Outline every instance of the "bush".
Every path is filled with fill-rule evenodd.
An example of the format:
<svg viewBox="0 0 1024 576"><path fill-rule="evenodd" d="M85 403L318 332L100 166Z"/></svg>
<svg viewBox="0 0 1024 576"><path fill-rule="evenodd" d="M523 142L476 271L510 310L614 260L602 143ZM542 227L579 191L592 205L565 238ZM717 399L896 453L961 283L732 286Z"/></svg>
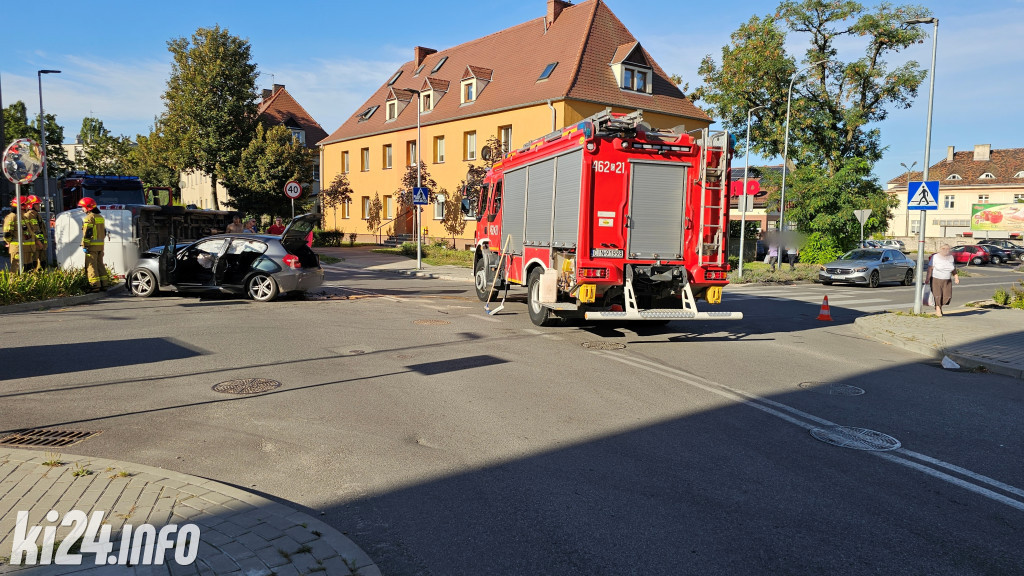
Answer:
<svg viewBox="0 0 1024 576"><path fill-rule="evenodd" d="M350 247L354 245L358 236L358 234L354 232L348 235L348 236Z"/></svg>
<svg viewBox="0 0 1024 576"><path fill-rule="evenodd" d="M409 257L416 257L417 253L417 244L413 242L404 242L400 247L402 255Z"/></svg>
<svg viewBox="0 0 1024 576"><path fill-rule="evenodd" d="M0 305L4 305L43 300L85 294L89 287L84 269L48 269L40 271L27 272L23 274L13 274L6 270L0 271Z"/></svg>
<svg viewBox="0 0 1024 576"><path fill-rule="evenodd" d="M836 240L819 232L815 232L808 237L805 245L800 253L800 261L804 263L817 264L824 264L835 260L842 256L843 252Z"/></svg>
<svg viewBox="0 0 1024 576"><path fill-rule="evenodd" d="M342 232L336 231L314 230L314 246L319 247L341 247L345 234Z"/></svg>
<svg viewBox="0 0 1024 576"><path fill-rule="evenodd" d="M1024 309L1024 280L1020 280L1021 289L1014 285L1012 288L1013 295L1012 296L1012 301L1009 305L1013 308L1020 309Z"/></svg>
<svg viewBox="0 0 1024 576"><path fill-rule="evenodd" d="M1011 299L1009 293L1003 288L1001 287L996 289L993 298L996 304L1001 306L1005 306L1009 304Z"/></svg>

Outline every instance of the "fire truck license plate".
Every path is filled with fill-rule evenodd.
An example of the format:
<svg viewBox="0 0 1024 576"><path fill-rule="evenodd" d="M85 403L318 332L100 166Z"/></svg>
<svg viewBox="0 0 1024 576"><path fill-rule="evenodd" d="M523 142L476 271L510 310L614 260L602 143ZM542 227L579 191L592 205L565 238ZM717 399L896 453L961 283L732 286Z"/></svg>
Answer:
<svg viewBox="0 0 1024 576"><path fill-rule="evenodd" d="M608 258L624 258L624 250L620 249L591 249L591 258L603 257Z"/></svg>

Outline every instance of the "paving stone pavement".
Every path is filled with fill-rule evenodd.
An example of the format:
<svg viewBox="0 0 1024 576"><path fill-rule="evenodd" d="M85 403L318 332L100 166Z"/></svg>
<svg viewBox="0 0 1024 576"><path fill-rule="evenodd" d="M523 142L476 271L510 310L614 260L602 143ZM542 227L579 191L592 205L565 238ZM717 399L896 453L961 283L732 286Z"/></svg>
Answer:
<svg viewBox="0 0 1024 576"><path fill-rule="evenodd" d="M1024 311L1008 309L961 308L948 311L943 317L923 317L890 313L865 316L855 319L855 327L865 335L908 350L938 358L948 355L953 360L967 368L982 366L989 371L1024 380Z"/></svg>
<svg viewBox="0 0 1024 576"><path fill-rule="evenodd" d="M337 575L380 576L380 571L369 557L349 539L321 521L289 507L220 483L159 468L97 458L0 447L0 574L22 574L26 576L87 575L172 575L258 576ZM70 510L79 510L91 517L94 511L104 511L103 522L110 525L115 556L119 553L122 529L127 525L155 524L157 530L167 524L195 524L200 530L197 560L188 566L175 564L171 550L162 566L96 566L94 554L83 554L80 566L10 566L17 512L29 511L29 526L54 526L58 522L46 522L45 516L49 510L57 510L61 518ZM56 542L68 534L71 527L58 528ZM64 463L58 467L43 464L55 458ZM82 468L93 472L88 475L75 475Z"/></svg>

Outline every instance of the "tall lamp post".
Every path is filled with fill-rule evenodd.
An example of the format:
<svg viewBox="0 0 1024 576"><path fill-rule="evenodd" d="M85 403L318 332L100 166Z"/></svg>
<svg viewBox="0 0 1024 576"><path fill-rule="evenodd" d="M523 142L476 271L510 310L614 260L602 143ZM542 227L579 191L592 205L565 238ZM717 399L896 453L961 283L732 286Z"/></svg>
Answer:
<svg viewBox="0 0 1024 576"><path fill-rule="evenodd" d="M927 182L929 174L929 164L932 118L934 91L937 41L938 19L933 17L918 18L905 21L906 25L933 24L933 45L931 63L930 82L926 130L926 139L923 166L922 182ZM922 308L924 265L924 253L927 210L921 210L920 219L916 271L914 313L920 315Z"/></svg>
<svg viewBox="0 0 1024 576"><path fill-rule="evenodd" d="M907 174L908 182L909 184L910 178L910 174L915 166L916 166L917 162L915 161L908 167L904 162L899 164L905 169ZM908 207L906 211L905 222L905 232L904 236L910 236L909 223L909 216L910 212L908 203Z"/></svg>
<svg viewBox="0 0 1024 576"><path fill-rule="evenodd" d="M61 70L39 70L37 74L39 91L40 113L39 123L40 129L41 143L44 157L43 170L43 182L45 201L45 220L43 224L43 228L46 232L46 260L48 266L53 264L53 244L51 237L50 218L51 220L50 203L50 197L48 183L48 174L49 156L46 143L45 124L45 116L43 106L41 78L43 74L60 74Z"/></svg>
<svg viewBox="0 0 1024 576"><path fill-rule="evenodd" d="M417 176L417 187L421 187L421 159L420 143L421 131L420 114L422 106L421 91L414 89L405 89L416 95L417 124L416 131L415 157ZM413 203L417 243L417 270L422 270L422 242L421 207Z"/></svg>
<svg viewBox="0 0 1024 576"><path fill-rule="evenodd" d="M780 232L784 229L785 194L786 188L786 177L788 170L788 141L792 90L796 77L805 71L820 64L827 62L827 60L822 60L808 65L798 70L792 75L787 97L787 110L785 126L783 162L779 219L778 225ZM780 254L780 263L781 261L781 252ZM782 248L780 245L780 253Z"/></svg>
<svg viewBox="0 0 1024 576"><path fill-rule="evenodd" d="M743 188L740 200L743 204L741 212L741 228L740 239L739 266L738 275L742 278L743 273L745 225L746 207L749 164L750 126L751 118L751 113L754 111L767 108L767 106L760 106L748 109L746 131L745 161L743 185Z"/></svg>

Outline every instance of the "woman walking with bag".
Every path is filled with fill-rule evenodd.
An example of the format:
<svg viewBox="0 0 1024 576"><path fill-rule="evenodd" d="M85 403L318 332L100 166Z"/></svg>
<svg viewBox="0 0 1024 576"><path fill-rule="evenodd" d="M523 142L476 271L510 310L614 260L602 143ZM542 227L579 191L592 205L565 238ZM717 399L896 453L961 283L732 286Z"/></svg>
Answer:
<svg viewBox="0 0 1024 576"><path fill-rule="evenodd" d="M951 247L947 244L941 244L938 254L933 254L927 277L934 298L936 315L943 316L942 307L951 303L953 284L959 284L959 277L951 251Z"/></svg>

